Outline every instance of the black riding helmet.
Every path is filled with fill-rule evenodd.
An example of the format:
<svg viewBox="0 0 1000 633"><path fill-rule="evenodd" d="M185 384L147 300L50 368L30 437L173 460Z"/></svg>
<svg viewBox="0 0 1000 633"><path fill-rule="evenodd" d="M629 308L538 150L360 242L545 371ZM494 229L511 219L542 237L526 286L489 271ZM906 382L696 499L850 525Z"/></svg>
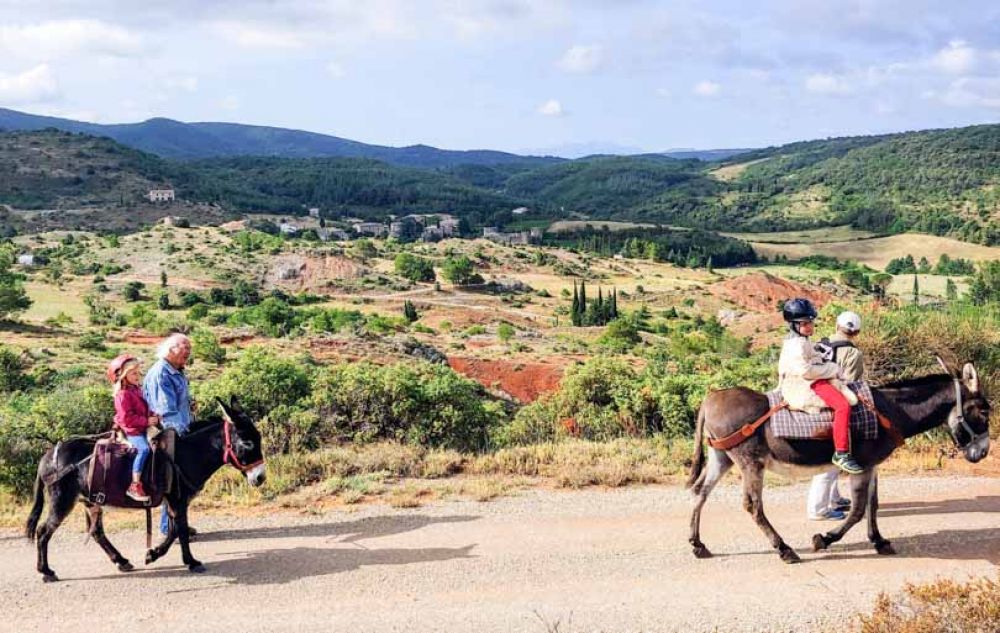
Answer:
<svg viewBox="0 0 1000 633"><path fill-rule="evenodd" d="M783 306L782 312L784 320L789 323L789 327L795 334L799 334L797 324L806 321L812 321L816 319L818 314L812 302L804 298L795 298L785 302Z"/></svg>

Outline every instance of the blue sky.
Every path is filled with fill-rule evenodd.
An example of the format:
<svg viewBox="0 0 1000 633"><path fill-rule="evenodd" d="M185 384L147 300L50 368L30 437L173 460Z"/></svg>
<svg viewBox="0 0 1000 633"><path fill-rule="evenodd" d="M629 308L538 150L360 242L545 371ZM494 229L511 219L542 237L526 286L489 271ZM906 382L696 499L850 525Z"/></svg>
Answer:
<svg viewBox="0 0 1000 633"><path fill-rule="evenodd" d="M173 2L121 0L0 0L0 106L105 123L138 121L157 115L189 121L231 121L299 128L386 145L427 144L454 149L554 150L570 154L602 149L649 150L759 146L821 137L998 122L1000 118L1000 3L981 1L932 2L923 0L716 2L561 0L180 0Z"/></svg>

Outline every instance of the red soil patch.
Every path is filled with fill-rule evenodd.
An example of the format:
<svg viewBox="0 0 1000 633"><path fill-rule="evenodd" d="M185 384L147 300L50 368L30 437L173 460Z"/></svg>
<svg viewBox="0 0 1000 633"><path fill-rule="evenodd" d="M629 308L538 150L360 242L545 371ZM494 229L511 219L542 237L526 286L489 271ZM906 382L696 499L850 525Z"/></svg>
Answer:
<svg viewBox="0 0 1000 633"><path fill-rule="evenodd" d="M451 368L457 372L477 381L486 388L500 390L524 403L532 402L542 395L557 390L564 371L564 366L550 363L539 363L457 357L449 357L448 361Z"/></svg>
<svg viewBox="0 0 1000 633"><path fill-rule="evenodd" d="M774 276L765 272L741 275L708 287L713 294L732 301L746 310L763 313L777 313L778 302L797 297L807 298L820 308L832 298L828 292Z"/></svg>

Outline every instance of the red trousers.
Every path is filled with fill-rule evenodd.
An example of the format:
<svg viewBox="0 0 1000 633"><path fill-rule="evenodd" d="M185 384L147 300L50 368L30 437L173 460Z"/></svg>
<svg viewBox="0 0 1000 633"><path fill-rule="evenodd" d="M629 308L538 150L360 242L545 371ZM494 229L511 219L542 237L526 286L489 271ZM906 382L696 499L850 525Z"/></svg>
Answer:
<svg viewBox="0 0 1000 633"><path fill-rule="evenodd" d="M827 380L818 380L811 385L811 389L832 409L834 414L833 427L833 438L835 450L839 452L850 452L850 431L849 427L851 406L842 393Z"/></svg>

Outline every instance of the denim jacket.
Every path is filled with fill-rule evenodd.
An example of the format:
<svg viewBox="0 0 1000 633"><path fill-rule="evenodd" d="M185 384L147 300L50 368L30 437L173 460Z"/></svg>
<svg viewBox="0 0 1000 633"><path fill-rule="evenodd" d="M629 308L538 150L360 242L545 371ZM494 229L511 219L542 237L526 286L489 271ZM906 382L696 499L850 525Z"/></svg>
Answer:
<svg viewBox="0 0 1000 633"><path fill-rule="evenodd" d="M188 381L182 370L175 369L166 359L160 359L148 370L143 383L144 397L151 410L162 417L162 425L166 428L174 428L179 435L184 435L190 428L192 421L191 404Z"/></svg>

